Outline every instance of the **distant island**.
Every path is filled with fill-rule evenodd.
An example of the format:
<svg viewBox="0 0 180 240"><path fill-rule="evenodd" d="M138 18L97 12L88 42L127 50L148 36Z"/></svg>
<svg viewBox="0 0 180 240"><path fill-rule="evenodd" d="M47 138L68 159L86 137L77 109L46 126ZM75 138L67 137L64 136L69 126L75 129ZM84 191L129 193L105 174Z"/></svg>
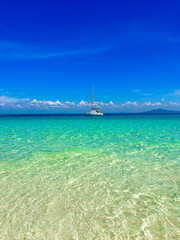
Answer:
<svg viewBox="0 0 180 240"><path fill-rule="evenodd" d="M150 111L142 112L142 114L180 114L180 111L170 110L163 109L159 108L160 109L155 109Z"/></svg>
<svg viewBox="0 0 180 240"><path fill-rule="evenodd" d="M161 115L165 114L163 115L168 114L180 114L180 111L170 110L163 109L159 108L160 109L156 109L148 111L142 112L128 113L129 112L123 113L122 112L116 113L107 113L104 115L158 115L163 114Z"/></svg>

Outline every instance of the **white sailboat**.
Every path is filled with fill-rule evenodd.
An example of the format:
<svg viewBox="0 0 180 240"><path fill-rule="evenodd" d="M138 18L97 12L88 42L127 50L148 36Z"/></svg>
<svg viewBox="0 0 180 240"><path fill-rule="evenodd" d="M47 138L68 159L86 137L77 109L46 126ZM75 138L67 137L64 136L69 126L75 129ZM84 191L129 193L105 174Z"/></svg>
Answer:
<svg viewBox="0 0 180 240"><path fill-rule="evenodd" d="M92 95L92 99L90 96L90 99L87 105L87 109L85 113L83 114L86 116L103 116L103 113L100 111L100 107L93 107L94 103L94 84L93 86ZM91 109L88 113L88 108L91 101Z"/></svg>

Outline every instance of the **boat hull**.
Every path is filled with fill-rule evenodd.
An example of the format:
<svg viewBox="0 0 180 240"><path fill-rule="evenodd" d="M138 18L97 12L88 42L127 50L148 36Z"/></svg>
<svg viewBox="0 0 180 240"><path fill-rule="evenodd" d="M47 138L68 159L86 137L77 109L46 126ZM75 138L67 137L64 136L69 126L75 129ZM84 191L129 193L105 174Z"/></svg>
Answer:
<svg viewBox="0 0 180 240"><path fill-rule="evenodd" d="M84 116L103 116L103 113L95 113L88 112L84 113Z"/></svg>

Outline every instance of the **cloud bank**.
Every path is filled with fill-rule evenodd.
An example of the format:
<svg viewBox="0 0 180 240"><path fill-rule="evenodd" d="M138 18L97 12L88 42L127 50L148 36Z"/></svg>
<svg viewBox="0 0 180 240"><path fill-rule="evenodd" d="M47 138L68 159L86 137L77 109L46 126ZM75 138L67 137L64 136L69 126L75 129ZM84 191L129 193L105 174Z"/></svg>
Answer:
<svg viewBox="0 0 180 240"><path fill-rule="evenodd" d="M12 97L0 96L0 113L12 112L20 112L24 113L29 112L29 113L34 112L60 113L62 112L77 113L83 112L86 110L88 102L81 100L80 102L68 101L62 102L59 100L52 101L50 100L39 100L35 99L31 100L28 98L21 98L23 99ZM176 110L180 110L180 102L166 101L162 98L161 101L154 102L148 101L139 103L135 101L127 101L123 103L114 103L113 101L105 102L94 102L94 106L100 106L103 111L106 112L141 112L153 109L162 108Z"/></svg>

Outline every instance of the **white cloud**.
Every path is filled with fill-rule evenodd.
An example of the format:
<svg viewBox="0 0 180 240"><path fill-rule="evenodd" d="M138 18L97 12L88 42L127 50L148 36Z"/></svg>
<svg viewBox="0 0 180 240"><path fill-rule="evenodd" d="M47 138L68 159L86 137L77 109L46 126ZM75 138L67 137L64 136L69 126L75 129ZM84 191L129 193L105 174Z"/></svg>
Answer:
<svg viewBox="0 0 180 240"><path fill-rule="evenodd" d="M34 99L28 103L28 105L33 106L37 108L45 108L47 109L49 107L58 107L67 108L69 107L67 103L62 103L58 100L54 101L55 102L47 100L46 102L46 100L42 100L38 101L35 99Z"/></svg>
<svg viewBox="0 0 180 240"><path fill-rule="evenodd" d="M73 106L75 106L75 102L66 101L65 104Z"/></svg>
<svg viewBox="0 0 180 240"><path fill-rule="evenodd" d="M113 105L115 104L111 101L110 100L109 105Z"/></svg>
<svg viewBox="0 0 180 240"><path fill-rule="evenodd" d="M107 103L100 101L102 102L94 102L94 104L93 105L97 107L100 106L106 106L107 108L107 106L111 107L116 105L111 101L110 101ZM86 102L83 100L79 102L78 106L87 106L87 102ZM88 104L91 105L91 103Z"/></svg>
<svg viewBox="0 0 180 240"><path fill-rule="evenodd" d="M33 111L38 112L42 111L53 112L53 111L58 112L62 111L71 112L81 112L86 110L87 102L83 100L82 100L78 103L73 102L69 101L61 102L58 100L53 101L49 100L39 100L35 99L31 100L28 98L24 98L22 99L13 97L1 96L0 97L0 104L1 112L4 110L9 109L9 111L16 109L21 111L22 112L24 111L29 112ZM115 104L113 101L105 102L94 102L94 106L100 106L103 112L140 112L153 109L160 108L176 110L180 110L180 102L170 101L168 102L163 99L161 99L161 101L154 102L150 101L144 102L139 103L135 101L127 101L124 103Z"/></svg>
<svg viewBox="0 0 180 240"><path fill-rule="evenodd" d="M159 102L151 103L153 102L151 102L145 102L144 104L147 106L159 106L163 104Z"/></svg>
<svg viewBox="0 0 180 240"><path fill-rule="evenodd" d="M41 104L54 105L61 105L61 101L60 103L59 100L55 101L56 102L51 101L47 101L43 100L44 101L37 101L36 99L32 99L34 100L30 101L30 104Z"/></svg>
<svg viewBox="0 0 180 240"><path fill-rule="evenodd" d="M35 99L34 99L28 103L28 105L40 108L41 107L53 107L70 108L82 108L86 106L87 106L88 103L86 101L82 100L78 103L68 101L64 102L60 102L59 100L53 101L42 100L38 101ZM107 102L109 103L99 102L94 102L94 106L98 106L109 107L107 106L111 107L116 105L111 101ZM92 103L88 104L91 105L91 104Z"/></svg>
<svg viewBox="0 0 180 240"><path fill-rule="evenodd" d="M114 103L111 101L108 102L110 103L99 102L98 104L102 106L114 106Z"/></svg>
<svg viewBox="0 0 180 240"><path fill-rule="evenodd" d="M137 106L137 102L136 101L132 102L130 101L128 101L120 105L123 106L128 106L126 105L130 106L129 105Z"/></svg>
<svg viewBox="0 0 180 240"><path fill-rule="evenodd" d="M83 100L81 100L78 105L79 106L86 106L88 104Z"/></svg>
<svg viewBox="0 0 180 240"><path fill-rule="evenodd" d="M54 107L59 108L79 109L82 109L87 106L88 103L86 101L82 100L78 103L68 101L64 102L60 102L59 100L53 101L43 100L39 100L33 99L33 100L28 102L27 105L33 107L41 109L40 108L46 109ZM114 107L119 105L115 105L112 101L107 102L109 103L99 102L94 102L94 106L99 107L97 106L108 107ZM91 104L90 102L89 107Z"/></svg>
<svg viewBox="0 0 180 240"><path fill-rule="evenodd" d="M34 99L30 102L33 103L37 103L39 102L35 99Z"/></svg>

